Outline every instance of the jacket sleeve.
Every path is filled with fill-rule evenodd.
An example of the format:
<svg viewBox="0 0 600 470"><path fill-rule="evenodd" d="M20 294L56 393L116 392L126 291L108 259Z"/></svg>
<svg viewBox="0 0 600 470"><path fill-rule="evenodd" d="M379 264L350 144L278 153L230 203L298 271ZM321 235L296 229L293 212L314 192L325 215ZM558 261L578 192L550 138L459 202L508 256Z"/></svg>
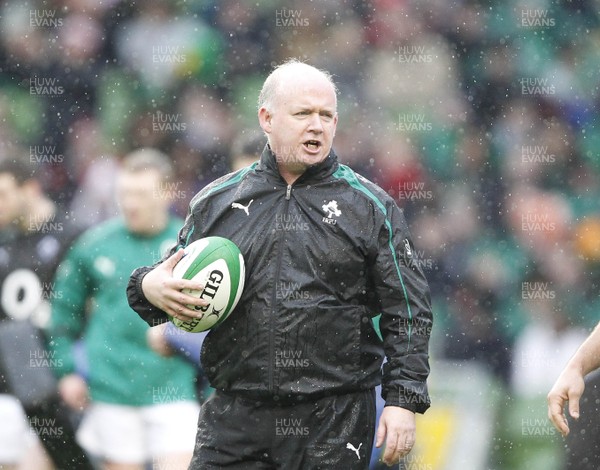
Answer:
<svg viewBox="0 0 600 470"><path fill-rule="evenodd" d="M145 275L154 268L147 265L134 270L131 275L126 289L128 302L131 308L150 326L155 326L168 321L168 315L161 310L150 303L145 296L142 290L141 284Z"/></svg>
<svg viewBox="0 0 600 470"><path fill-rule="evenodd" d="M176 252L180 247L185 247L194 230L194 219L191 209L183 226L179 232L177 245L171 248L163 258L152 266L145 266L135 269L131 275L126 290L128 302L131 308L150 326L156 326L169 320L169 316L164 312L149 302L142 291L142 282L145 275Z"/></svg>
<svg viewBox="0 0 600 470"><path fill-rule="evenodd" d="M380 325L387 361L383 367L382 395L386 402L386 406L397 406L421 413L425 412L430 405L426 381L429 374L428 347L433 318L432 314L429 287L421 268L402 212L393 201L387 201L384 221L377 230L377 243L374 266L372 272L379 310L381 314Z"/></svg>

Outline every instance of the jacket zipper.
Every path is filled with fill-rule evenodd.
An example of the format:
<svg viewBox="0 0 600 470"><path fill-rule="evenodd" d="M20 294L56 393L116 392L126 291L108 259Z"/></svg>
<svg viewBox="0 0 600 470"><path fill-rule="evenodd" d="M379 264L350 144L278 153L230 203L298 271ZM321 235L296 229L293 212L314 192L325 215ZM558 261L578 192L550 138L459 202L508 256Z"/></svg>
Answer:
<svg viewBox="0 0 600 470"><path fill-rule="evenodd" d="M277 309L277 287L281 269L283 252L283 248L282 244L285 231L282 230L279 236L279 251L277 255L276 269L274 281L275 281L273 290L272 301L272 309L270 317L269 334L269 361L268 374L269 392L274 393L274 372L275 352L274 350L275 332L274 328ZM286 216L289 209L289 202L291 198L292 185L288 184L286 189L285 202L282 216Z"/></svg>

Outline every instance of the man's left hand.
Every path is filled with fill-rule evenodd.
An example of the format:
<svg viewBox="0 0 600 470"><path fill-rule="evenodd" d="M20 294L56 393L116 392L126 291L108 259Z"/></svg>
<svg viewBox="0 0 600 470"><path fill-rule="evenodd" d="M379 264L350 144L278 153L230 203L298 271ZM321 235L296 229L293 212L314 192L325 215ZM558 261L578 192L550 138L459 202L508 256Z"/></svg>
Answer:
<svg viewBox="0 0 600 470"><path fill-rule="evenodd" d="M416 428L415 415L412 411L396 406L386 406L381 415L378 428L376 434L376 447L379 448L385 442L385 450L382 459L385 464L390 466L398 463L400 459L408 454L414 445Z"/></svg>
<svg viewBox="0 0 600 470"><path fill-rule="evenodd" d="M168 323L162 323L162 324L152 327L147 330L146 337L147 343L152 350L158 354L164 357L172 356L174 352L167 341L165 331Z"/></svg>

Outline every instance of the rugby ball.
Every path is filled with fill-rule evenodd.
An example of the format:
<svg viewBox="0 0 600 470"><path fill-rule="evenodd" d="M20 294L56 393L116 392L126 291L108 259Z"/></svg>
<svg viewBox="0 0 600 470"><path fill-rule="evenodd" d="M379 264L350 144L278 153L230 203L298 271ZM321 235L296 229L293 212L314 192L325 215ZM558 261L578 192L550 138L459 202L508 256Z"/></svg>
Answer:
<svg viewBox="0 0 600 470"><path fill-rule="evenodd" d="M229 240L221 237L212 236L197 240L184 248L184 257L175 265L172 277L197 281L205 286L202 291L186 289L182 291L209 301L208 306L188 306L203 315L190 321L184 321L171 317L173 324L184 331L191 332L202 332L214 327L226 319L237 304L243 291L245 275L245 267L243 258L237 246Z"/></svg>

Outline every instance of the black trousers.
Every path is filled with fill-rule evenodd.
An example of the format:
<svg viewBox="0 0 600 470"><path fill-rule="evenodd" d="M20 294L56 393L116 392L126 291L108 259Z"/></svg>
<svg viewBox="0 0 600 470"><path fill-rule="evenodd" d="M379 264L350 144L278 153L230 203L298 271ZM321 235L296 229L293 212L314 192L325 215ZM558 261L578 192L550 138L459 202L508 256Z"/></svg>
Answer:
<svg viewBox="0 0 600 470"><path fill-rule="evenodd" d="M372 449L375 421L375 390L369 390L350 394L325 397L314 401L283 405L250 400L217 392L203 404L200 414L196 444L190 470L232 469L307 470L326 469L367 470Z"/></svg>
<svg viewBox="0 0 600 470"><path fill-rule="evenodd" d="M599 417L600 409L600 370L594 373L589 375L586 380L586 387L583 395L580 400L580 417L577 421L569 418L570 433L566 440L566 448L567 458L566 469L571 470L596 470L600 469L600 421ZM568 416L568 409L566 413Z"/></svg>

